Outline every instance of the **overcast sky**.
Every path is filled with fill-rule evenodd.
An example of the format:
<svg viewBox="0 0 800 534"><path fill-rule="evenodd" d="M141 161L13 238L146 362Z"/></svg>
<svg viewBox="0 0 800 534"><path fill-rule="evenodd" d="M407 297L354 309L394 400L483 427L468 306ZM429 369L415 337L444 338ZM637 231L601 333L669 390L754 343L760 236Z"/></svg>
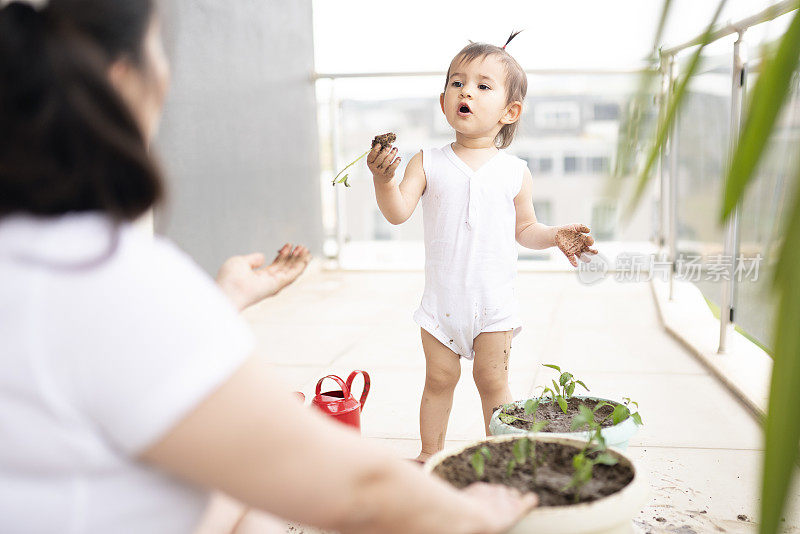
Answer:
<svg viewBox="0 0 800 534"><path fill-rule="evenodd" d="M470 40L502 44L512 29L524 29L508 49L525 68L616 68L635 67L651 47L663 0L465 0L457 2L430 0L406 0L395 2L368 0L314 0L314 31L317 72L354 72L444 70L452 56ZM663 43L669 46L685 41L701 33L717 6L718 0L674 0ZM720 21L735 21L755 13L776 2L768 0L729 0ZM790 18L785 16L775 23L762 25L748 32L747 38L751 44L779 36ZM730 47L731 38L717 47Z"/></svg>

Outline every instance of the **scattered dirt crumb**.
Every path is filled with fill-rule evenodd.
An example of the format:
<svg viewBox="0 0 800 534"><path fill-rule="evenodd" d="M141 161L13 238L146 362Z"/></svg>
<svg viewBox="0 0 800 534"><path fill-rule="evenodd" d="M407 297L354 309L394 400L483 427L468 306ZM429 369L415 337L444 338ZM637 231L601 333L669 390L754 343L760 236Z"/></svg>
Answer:
<svg viewBox="0 0 800 534"><path fill-rule="evenodd" d="M739 521L749 521L749 519L747 515L743 514L740 514L736 516Z"/></svg>
<svg viewBox="0 0 800 534"><path fill-rule="evenodd" d="M660 523L666 522L666 519L663 517L658 517L654 519L658 522L662 522Z"/></svg>

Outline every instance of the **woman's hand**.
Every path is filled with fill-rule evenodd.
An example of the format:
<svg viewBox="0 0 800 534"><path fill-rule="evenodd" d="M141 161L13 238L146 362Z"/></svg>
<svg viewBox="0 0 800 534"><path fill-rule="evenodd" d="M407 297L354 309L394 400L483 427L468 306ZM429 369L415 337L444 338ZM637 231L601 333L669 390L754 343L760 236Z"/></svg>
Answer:
<svg viewBox="0 0 800 534"><path fill-rule="evenodd" d="M514 488L502 485L478 482L470 485L462 491L476 500L476 507L485 509L488 513L487 520L491 522L491 532L505 532L521 519L526 513L538 504L538 498L534 493L522 494Z"/></svg>
<svg viewBox="0 0 800 534"><path fill-rule="evenodd" d="M555 236L554 243L564 254L574 267L578 266L577 260L583 253L598 254L598 250L589 247L594 243L594 239L589 235L590 229L584 225L580 224L570 224L558 228ZM588 260L583 261L588 262Z"/></svg>
<svg viewBox="0 0 800 534"><path fill-rule="evenodd" d="M277 293L297 279L309 263L311 256L307 248L298 245L293 248L292 244L286 243L279 251L274 261L269 266L263 267L265 260L264 254L256 253L232 257L225 261L217 274L216 281L223 291L232 300L239 310L243 309Z"/></svg>
<svg viewBox="0 0 800 534"><path fill-rule="evenodd" d="M382 149L380 144L375 144L367 157L368 168L372 173L374 178L384 183L390 182L394 176L394 174L401 161L400 157L395 158L397 152L397 148L392 148L388 146Z"/></svg>

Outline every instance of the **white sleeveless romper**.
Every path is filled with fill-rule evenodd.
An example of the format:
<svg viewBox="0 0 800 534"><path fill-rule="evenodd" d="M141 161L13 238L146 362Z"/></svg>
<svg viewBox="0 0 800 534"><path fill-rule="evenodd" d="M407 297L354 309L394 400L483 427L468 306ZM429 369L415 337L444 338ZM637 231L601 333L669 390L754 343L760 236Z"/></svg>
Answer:
<svg viewBox="0 0 800 534"><path fill-rule="evenodd" d="M460 356L471 360L474 356L473 339L481 333L513 330L513 337L521 331L514 288L517 274L516 215L514 200L522 185L526 162L501 150L475 172L456 155L449 144L440 149L423 149L423 166L427 183L422 198L426 258L425 267L425 287L420 306L413 315L416 323Z"/></svg>

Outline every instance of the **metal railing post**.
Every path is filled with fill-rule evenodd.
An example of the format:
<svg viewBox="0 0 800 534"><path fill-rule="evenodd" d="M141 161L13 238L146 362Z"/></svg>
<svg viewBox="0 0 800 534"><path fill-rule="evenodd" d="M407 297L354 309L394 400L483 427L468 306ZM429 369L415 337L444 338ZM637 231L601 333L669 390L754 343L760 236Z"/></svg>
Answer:
<svg viewBox="0 0 800 534"><path fill-rule="evenodd" d="M718 353L724 353L726 349L728 331L734 320L734 314L736 290L735 269L738 253L739 205L737 205L725 223L723 261L731 258L731 267L723 279L720 307L720 328ZM741 30L734 44L731 93L731 111L728 165L730 165L738 140L743 110L742 104L747 72L747 63L746 56L742 51L741 45L743 41L744 30Z"/></svg>
<svg viewBox="0 0 800 534"><path fill-rule="evenodd" d="M669 278L669 300L672 301L674 297L674 277L677 265L677 237L678 175L678 127L679 115L675 115L669 138L669 192L668 196L669 208L669 259L670 263ZM678 66L675 56L671 54L668 67L670 88L669 94L673 95L675 90L678 71Z"/></svg>
<svg viewBox="0 0 800 534"><path fill-rule="evenodd" d="M332 172L332 177L341 166L340 155L340 129L339 102L335 91L336 79L331 79L330 95L329 99L330 111L330 119L331 159L333 167ZM335 187L335 203L336 221L335 223L336 247L335 259L339 262L345 239L345 198L343 194L342 187Z"/></svg>

